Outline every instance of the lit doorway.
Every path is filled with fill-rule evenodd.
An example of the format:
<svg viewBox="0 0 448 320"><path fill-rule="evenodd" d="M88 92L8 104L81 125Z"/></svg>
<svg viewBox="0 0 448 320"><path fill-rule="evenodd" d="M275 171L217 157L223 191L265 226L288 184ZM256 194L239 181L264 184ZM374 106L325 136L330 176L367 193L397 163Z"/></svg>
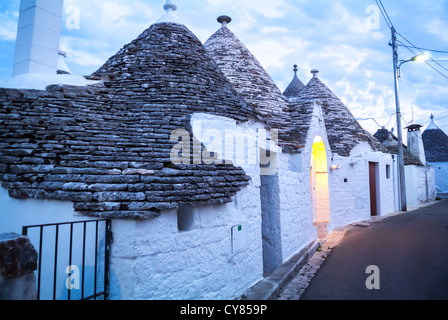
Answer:
<svg viewBox="0 0 448 320"><path fill-rule="evenodd" d="M318 229L318 237L323 238L327 233L327 226L330 219L329 183L328 182L328 168L326 148L323 140L320 136L316 136L313 142L313 145L311 159L311 169L310 173L311 179L311 191L313 219L313 223Z"/></svg>

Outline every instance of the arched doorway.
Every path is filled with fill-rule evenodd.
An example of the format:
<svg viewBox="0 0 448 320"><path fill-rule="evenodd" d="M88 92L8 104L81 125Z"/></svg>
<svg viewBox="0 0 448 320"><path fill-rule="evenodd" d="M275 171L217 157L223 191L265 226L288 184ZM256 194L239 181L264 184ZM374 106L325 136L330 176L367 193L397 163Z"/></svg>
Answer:
<svg viewBox="0 0 448 320"><path fill-rule="evenodd" d="M314 226L318 227L318 237L321 238L327 234L327 225L330 220L330 207L329 194L328 171L327 155L325 145L323 140L320 136L316 136L313 142L313 145L311 159L311 170L310 174L311 178L311 191L313 218L313 222Z"/></svg>

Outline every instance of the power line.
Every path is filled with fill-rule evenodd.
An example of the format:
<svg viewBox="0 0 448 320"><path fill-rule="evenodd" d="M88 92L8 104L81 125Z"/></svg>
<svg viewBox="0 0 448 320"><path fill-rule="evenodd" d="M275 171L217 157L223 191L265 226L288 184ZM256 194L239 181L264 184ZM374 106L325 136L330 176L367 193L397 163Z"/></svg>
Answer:
<svg viewBox="0 0 448 320"><path fill-rule="evenodd" d="M389 124L392 119L393 116L397 114L395 112L394 114L386 116L378 117L376 118L384 118L389 117L389 119L386 125L380 125L378 121L374 118L372 117L360 119L355 119L358 121L362 121L373 120L378 126L378 127L382 128L386 128Z"/></svg>
<svg viewBox="0 0 448 320"><path fill-rule="evenodd" d="M433 66L426 61L425 60L425 64L426 64L439 74L447 79L448 79L448 76L447 76L440 71L438 70ZM416 52L411 49L411 47L404 45L405 48L409 50L409 51L415 55L416 55ZM445 69L447 68L442 67ZM432 58L431 60L433 61ZM436 63L438 64L437 61Z"/></svg>
<svg viewBox="0 0 448 320"><path fill-rule="evenodd" d="M386 10L385 9L381 1L382 0L375 0L379 8L382 15L385 20L388 26L390 30L393 26L392 22L389 17Z"/></svg>
<svg viewBox="0 0 448 320"><path fill-rule="evenodd" d="M415 49L419 49L420 50L433 52L438 53L448 54L448 51L444 51L432 49L418 47L414 47ZM398 46L406 46L402 44L400 45Z"/></svg>
<svg viewBox="0 0 448 320"><path fill-rule="evenodd" d="M362 121L373 120L380 128L384 127L382 126L372 117L369 118L361 119L355 119L358 121Z"/></svg>
<svg viewBox="0 0 448 320"><path fill-rule="evenodd" d="M375 0L380 11L390 30L391 28L395 29L391 20L381 0ZM397 31L395 31L395 32L411 45L413 48L418 50L422 53L424 54L424 53L421 48L420 48L416 46L412 43L405 37ZM426 61L425 62L425 63L438 73L444 77L448 80L448 76L447 76L438 70L433 66ZM444 69L448 71L448 70L439 63L430 57L429 57L431 61L432 61ZM399 42L405 47L412 52L413 52L409 47L409 46L404 45L402 42L398 41Z"/></svg>
<svg viewBox="0 0 448 320"><path fill-rule="evenodd" d="M420 53L424 54L424 52L416 46L405 37L401 34L398 32L396 33L400 36L407 42L412 46L412 48L416 49L420 51ZM447 71L448 71L448 69L443 66L430 57L429 58L430 60L434 62L441 67ZM435 70L446 78L448 79L448 77L437 70L426 61L425 62L426 64L430 66ZM406 48L415 54L416 53L411 50L410 49L410 47L405 45L400 41L401 45L402 43Z"/></svg>

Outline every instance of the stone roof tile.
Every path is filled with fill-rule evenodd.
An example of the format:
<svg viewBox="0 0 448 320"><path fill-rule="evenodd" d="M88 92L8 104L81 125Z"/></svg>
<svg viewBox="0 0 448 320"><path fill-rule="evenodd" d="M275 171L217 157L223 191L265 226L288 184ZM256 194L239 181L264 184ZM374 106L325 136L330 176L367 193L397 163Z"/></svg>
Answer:
<svg viewBox="0 0 448 320"><path fill-rule="evenodd" d="M351 150L362 141L368 142L371 147L376 151L384 151L379 141L363 128L356 120L350 111L338 97L317 77L313 77L306 86L300 93L299 97L296 99L297 103L308 103L312 101L320 101L322 104L322 109L331 151L345 157L350 155Z"/></svg>
<svg viewBox="0 0 448 320"><path fill-rule="evenodd" d="M305 140L307 135L309 126L302 127L304 123L301 115L298 115L296 109L291 109L288 102L270 76L264 69L256 58L226 25L232 20L224 15L217 20L224 25L206 41L204 45L207 50L230 82L241 95L249 105L253 107L259 118L265 122L268 128L279 130L279 139L278 143L282 148L284 152L297 152L304 147Z"/></svg>
<svg viewBox="0 0 448 320"><path fill-rule="evenodd" d="M170 140L171 134L175 129L185 129L191 134L190 118L194 112L206 112L243 121L257 118L257 114L235 90L195 36L183 25L171 23L156 23L112 57L89 78L102 79L103 84L90 87L51 86L45 91L0 89L0 180L11 196L20 199L32 198L72 201L76 211L91 216L114 218L155 218L162 210L186 206L220 204L225 203L250 181L243 169L227 164L207 165L203 163L191 165L173 164L170 157L171 148L179 142ZM189 141L193 157L199 157L204 150L204 145L197 150L192 148L193 141Z"/></svg>
<svg viewBox="0 0 448 320"><path fill-rule="evenodd" d="M426 158L427 162L448 162L448 137L442 130L437 127L433 129L425 130L422 135L424 146Z"/></svg>

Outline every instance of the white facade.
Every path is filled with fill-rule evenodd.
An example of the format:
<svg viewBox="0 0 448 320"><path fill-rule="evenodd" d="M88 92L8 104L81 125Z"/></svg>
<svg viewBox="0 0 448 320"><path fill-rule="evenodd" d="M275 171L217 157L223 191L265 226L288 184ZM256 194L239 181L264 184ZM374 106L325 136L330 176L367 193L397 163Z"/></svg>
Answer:
<svg viewBox="0 0 448 320"><path fill-rule="evenodd" d="M431 163L427 163L434 169L435 178L436 190L437 193L448 193L448 162L435 162Z"/></svg>
<svg viewBox="0 0 448 320"><path fill-rule="evenodd" d="M114 242L112 252L111 269L117 281L111 283L111 299L232 299L240 296L263 277L260 184L260 169L256 154L246 155L240 165L252 179L249 186L245 187L233 198L233 202L226 205L191 208L193 222L189 231L180 231L178 224L179 209L162 212L162 216L154 220L138 221L113 220ZM254 134L256 125L251 128L244 125L238 128L235 120L204 114L196 114L191 121L195 137L201 141L210 134L224 138L227 131L239 132L242 136ZM232 249L232 230L233 226L241 226L246 239L242 249L236 252ZM245 150L256 150L256 143ZM211 142L203 141L206 146Z"/></svg>
<svg viewBox="0 0 448 320"><path fill-rule="evenodd" d="M366 143L361 143L352 150L349 158L336 156L333 159L333 164L337 164L341 166L341 170L333 170L330 175L330 182L332 207L331 214L332 218L329 225L329 230L358 221L371 219L369 177L369 162L377 164L377 205L378 215L385 215L395 211L393 194L394 186L394 182L391 175L387 178L386 171L388 166L392 166L392 160L391 155L378 152L373 152L370 146Z"/></svg>
<svg viewBox="0 0 448 320"><path fill-rule="evenodd" d="M246 139L245 155L241 159L234 158L235 165L242 167L251 178L250 184L234 196L231 203L213 206L188 208L192 220L188 231L179 230L180 209L165 210L159 218L148 220L133 220L113 219L112 224L113 239L110 270L110 299L193 299L219 300L240 297L246 290L272 271L271 269L285 262L317 238L317 229L314 225L311 178L313 141L319 136L325 145L328 176L328 232L340 226L370 218L369 171L369 162L378 162L379 174L379 215L394 212L393 177L386 178L386 165L392 165L391 155L374 152L366 142L355 147L348 158L332 154L328 142L320 106L316 103L305 149L300 153L283 153L280 147L277 153L277 175L269 175L266 181L260 169L260 142L254 135L264 130L262 124L253 122L237 125L235 120L206 114L196 114L190 119L195 137L210 149L213 135L225 137L226 132L233 131L241 139ZM40 224L87 219L75 215L71 203L67 202L11 199L3 189L0 200L3 206L7 206L8 216L2 215L1 232L19 231L23 224ZM239 251L233 251L232 229L240 225L245 236ZM263 183L269 183L270 199L278 198L278 203L265 202L262 195ZM267 255L266 239L274 242L274 248L280 253L274 257ZM337 166L340 170L331 170L331 166ZM263 220L269 224L263 229ZM272 211L270 216L262 211ZM266 221L269 217L277 219Z"/></svg>
<svg viewBox="0 0 448 320"><path fill-rule="evenodd" d="M433 167L425 167L409 165L405 167L406 191L408 208L417 208L426 203L436 198L436 191L435 187L436 175Z"/></svg>

